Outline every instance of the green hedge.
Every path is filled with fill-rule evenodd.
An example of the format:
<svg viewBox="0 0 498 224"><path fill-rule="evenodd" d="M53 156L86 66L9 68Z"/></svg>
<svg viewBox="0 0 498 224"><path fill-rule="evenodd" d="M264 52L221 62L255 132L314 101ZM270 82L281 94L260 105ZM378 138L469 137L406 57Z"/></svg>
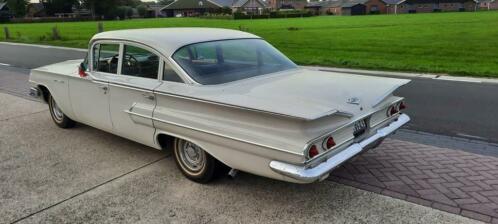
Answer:
<svg viewBox="0 0 498 224"><path fill-rule="evenodd" d="M259 19L280 18L293 18L304 17L308 17L312 16L312 12L308 11L291 10L293 11L288 11L270 12L269 14L257 15L248 15L241 13L234 13L233 16L234 19Z"/></svg>

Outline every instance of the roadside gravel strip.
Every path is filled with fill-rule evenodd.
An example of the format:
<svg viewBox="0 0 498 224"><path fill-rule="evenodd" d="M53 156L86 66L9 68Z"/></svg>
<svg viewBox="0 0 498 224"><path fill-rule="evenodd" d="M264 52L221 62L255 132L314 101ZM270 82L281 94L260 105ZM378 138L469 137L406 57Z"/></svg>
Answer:
<svg viewBox="0 0 498 224"><path fill-rule="evenodd" d="M51 121L45 105L10 95L0 93L0 101L3 105L0 116L0 223L72 223L76 222L95 223L255 223L449 223L476 223L476 221L419 205L328 181L307 185L290 184L242 173L235 180L221 179L209 185L196 184L184 178L176 168L173 160L167 152L158 151L83 125L67 130L57 128Z"/></svg>

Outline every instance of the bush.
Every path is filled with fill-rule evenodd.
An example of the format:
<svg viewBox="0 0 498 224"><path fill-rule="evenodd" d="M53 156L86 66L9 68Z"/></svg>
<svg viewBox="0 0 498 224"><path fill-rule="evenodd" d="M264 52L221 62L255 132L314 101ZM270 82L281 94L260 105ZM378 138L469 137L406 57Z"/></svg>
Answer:
<svg viewBox="0 0 498 224"><path fill-rule="evenodd" d="M147 7L144 5L140 5L136 7L136 9L140 17L145 17L147 13Z"/></svg>
<svg viewBox="0 0 498 224"><path fill-rule="evenodd" d="M204 14L206 15L199 16L199 18L208 19L233 19L233 16L229 14Z"/></svg>
<svg viewBox="0 0 498 224"><path fill-rule="evenodd" d="M123 19L130 18L131 17L133 13L133 9L131 7L127 6L118 6L114 11L115 12L111 13L111 14L115 15L112 17L120 17L118 18Z"/></svg>
<svg viewBox="0 0 498 224"><path fill-rule="evenodd" d="M285 11L275 11L268 13L270 14L256 15L247 15L239 12L235 12L233 15L234 20L235 19L258 19L279 18L291 18L304 17L308 17L312 16L312 12L311 11L303 10L287 10Z"/></svg>

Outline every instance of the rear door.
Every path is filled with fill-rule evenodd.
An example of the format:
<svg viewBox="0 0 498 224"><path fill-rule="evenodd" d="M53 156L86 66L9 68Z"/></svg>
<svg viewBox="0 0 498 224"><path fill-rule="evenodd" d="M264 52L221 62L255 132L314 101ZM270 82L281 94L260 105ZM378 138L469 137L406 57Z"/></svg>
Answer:
<svg viewBox="0 0 498 224"><path fill-rule="evenodd" d="M121 63L116 76L108 77L110 93L110 113L114 132L119 135L155 148L154 137L155 130L152 120L152 114L156 104L156 99L152 91L161 84L159 77L160 72L162 72L162 60L158 53L148 47L133 43L129 43L123 42L120 48L121 54L120 59Z"/></svg>

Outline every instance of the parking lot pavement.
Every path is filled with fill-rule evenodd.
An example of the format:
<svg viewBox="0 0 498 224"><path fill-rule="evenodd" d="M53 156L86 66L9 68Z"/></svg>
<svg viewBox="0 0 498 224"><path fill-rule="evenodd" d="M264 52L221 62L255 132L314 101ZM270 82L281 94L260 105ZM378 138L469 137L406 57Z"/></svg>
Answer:
<svg viewBox="0 0 498 224"><path fill-rule="evenodd" d="M498 223L498 157L482 155L459 150L449 149L392 139L387 139L379 148L369 151L354 161L348 163L333 172L331 180L398 198L450 212L486 222Z"/></svg>
<svg viewBox="0 0 498 224"><path fill-rule="evenodd" d="M268 223L323 223L327 222L346 223L475 223L474 220L404 201L328 181L307 185L296 185L242 173L234 180L224 178L208 185L195 184L182 176L167 153L149 148L81 124L73 129L60 129L53 124L45 105L0 93L0 101L3 106L0 122L0 211L0 223L33 223L86 222L113 223L117 222L140 223L235 223L259 222Z"/></svg>

